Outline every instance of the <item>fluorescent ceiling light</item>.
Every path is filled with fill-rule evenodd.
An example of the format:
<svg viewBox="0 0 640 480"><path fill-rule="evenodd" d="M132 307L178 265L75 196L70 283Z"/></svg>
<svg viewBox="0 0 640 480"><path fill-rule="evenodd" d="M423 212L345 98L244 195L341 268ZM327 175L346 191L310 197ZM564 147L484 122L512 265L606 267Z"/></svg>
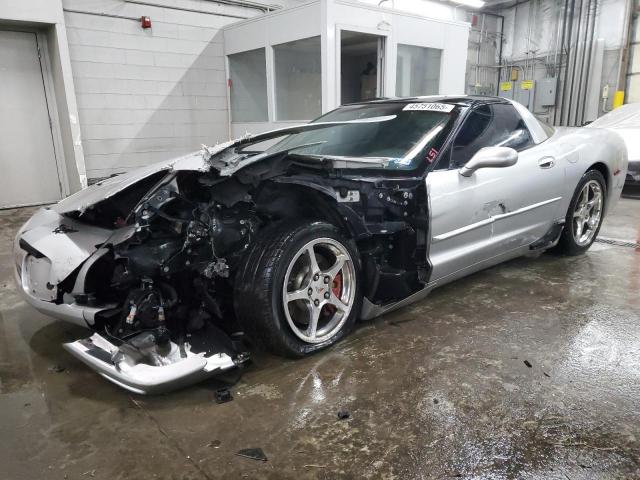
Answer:
<svg viewBox="0 0 640 480"><path fill-rule="evenodd" d="M482 0L450 0L454 3L458 4L475 8L482 8L485 4L486 2Z"/></svg>

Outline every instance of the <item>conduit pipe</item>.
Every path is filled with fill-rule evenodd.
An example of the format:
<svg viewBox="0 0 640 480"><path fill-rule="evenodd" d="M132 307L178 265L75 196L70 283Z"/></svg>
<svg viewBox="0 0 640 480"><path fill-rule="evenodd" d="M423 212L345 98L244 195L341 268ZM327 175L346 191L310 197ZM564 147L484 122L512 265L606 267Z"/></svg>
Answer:
<svg viewBox="0 0 640 480"><path fill-rule="evenodd" d="M582 15L584 0L580 0L579 12L577 18L577 24L575 46L575 50L573 56L571 80L571 85L569 91L569 101L567 107L567 116L566 125L571 126L572 122L571 118L572 114L573 95L575 90L575 80L580 48L580 41L582 25Z"/></svg>
<svg viewBox="0 0 640 480"><path fill-rule="evenodd" d="M595 24L597 16L598 6L598 0L593 0L593 7L590 12L591 16L591 23L589 43L589 48L586 60L587 61L586 72L586 77L580 115L580 125L584 124L587 99L589 91L590 83L594 81L599 81L600 79L595 79L591 74L591 67L593 52L593 46L595 35Z"/></svg>
<svg viewBox="0 0 640 480"><path fill-rule="evenodd" d="M571 46L573 19L573 15L575 8L575 0L570 0L570 7L567 3L567 10L565 14L566 28L566 36L564 37L563 46L565 58L564 61L564 69L562 73L563 77L561 98L558 104L559 106L559 117L558 121L559 125L564 125L564 113L565 109L564 106L566 102L566 92L569 74L569 69L570 59L572 51Z"/></svg>
<svg viewBox="0 0 640 480"><path fill-rule="evenodd" d="M621 41L620 61L618 66L617 85L616 91L624 91L626 87L626 82L629 52L629 37L635 9L635 1L627 0L625 3L625 21L623 33Z"/></svg>
<svg viewBox="0 0 640 480"><path fill-rule="evenodd" d="M255 9L266 13L281 8L279 5L268 5L242 0L206 0L206 1L217 4L245 8ZM122 0L127 3L142 5L152 7L197 13L215 15L230 16L228 15L205 10L194 9L165 4L151 2L140 0Z"/></svg>
<svg viewBox="0 0 640 480"><path fill-rule="evenodd" d="M562 64L563 53L565 50L565 45L567 21L569 5L569 0L565 0L563 9L562 32L560 46L560 58ZM560 116L560 123L562 118L562 104L564 101L564 94L565 80L563 80L562 93L562 97L560 97L560 90L559 85L557 85L555 99L555 104L553 120L554 125L556 124L558 113ZM559 68L556 76L559 80L562 69ZM567 57L567 63L568 61L568 55Z"/></svg>

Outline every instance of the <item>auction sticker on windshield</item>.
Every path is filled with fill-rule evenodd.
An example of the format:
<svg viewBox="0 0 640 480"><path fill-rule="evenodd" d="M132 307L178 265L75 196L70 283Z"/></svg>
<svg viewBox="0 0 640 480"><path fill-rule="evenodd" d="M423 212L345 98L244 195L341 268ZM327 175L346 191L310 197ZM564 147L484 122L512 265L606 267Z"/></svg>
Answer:
<svg viewBox="0 0 640 480"><path fill-rule="evenodd" d="M448 113L452 111L455 105L451 104L439 103L411 103L406 105L403 109L403 111L424 111L441 112Z"/></svg>

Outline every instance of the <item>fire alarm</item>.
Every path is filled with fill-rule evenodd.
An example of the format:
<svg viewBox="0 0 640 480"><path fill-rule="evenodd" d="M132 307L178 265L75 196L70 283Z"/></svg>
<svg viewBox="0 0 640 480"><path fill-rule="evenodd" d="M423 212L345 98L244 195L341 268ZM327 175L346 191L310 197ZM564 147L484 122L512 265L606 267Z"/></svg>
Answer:
<svg viewBox="0 0 640 480"><path fill-rule="evenodd" d="M142 16L140 19L142 28L145 29L151 28L151 26L152 26L150 17L146 16Z"/></svg>

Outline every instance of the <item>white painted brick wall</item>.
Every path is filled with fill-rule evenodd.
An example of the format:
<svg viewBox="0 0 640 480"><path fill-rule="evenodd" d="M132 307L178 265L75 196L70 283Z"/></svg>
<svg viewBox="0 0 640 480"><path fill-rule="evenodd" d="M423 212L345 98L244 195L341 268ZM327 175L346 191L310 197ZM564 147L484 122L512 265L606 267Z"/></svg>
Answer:
<svg viewBox="0 0 640 480"><path fill-rule="evenodd" d="M228 138L228 112L221 27L237 20L227 17L125 3L120 0L64 0L64 9L99 12L122 16L137 17L144 15L151 17L152 29L143 30L137 21L76 13L64 12L77 99L84 152L88 178L99 178L196 150L204 143L211 144ZM187 8L250 17L260 13L256 10L220 5L204 0L172 0L168 4ZM168 0L148 0L159 5Z"/></svg>

